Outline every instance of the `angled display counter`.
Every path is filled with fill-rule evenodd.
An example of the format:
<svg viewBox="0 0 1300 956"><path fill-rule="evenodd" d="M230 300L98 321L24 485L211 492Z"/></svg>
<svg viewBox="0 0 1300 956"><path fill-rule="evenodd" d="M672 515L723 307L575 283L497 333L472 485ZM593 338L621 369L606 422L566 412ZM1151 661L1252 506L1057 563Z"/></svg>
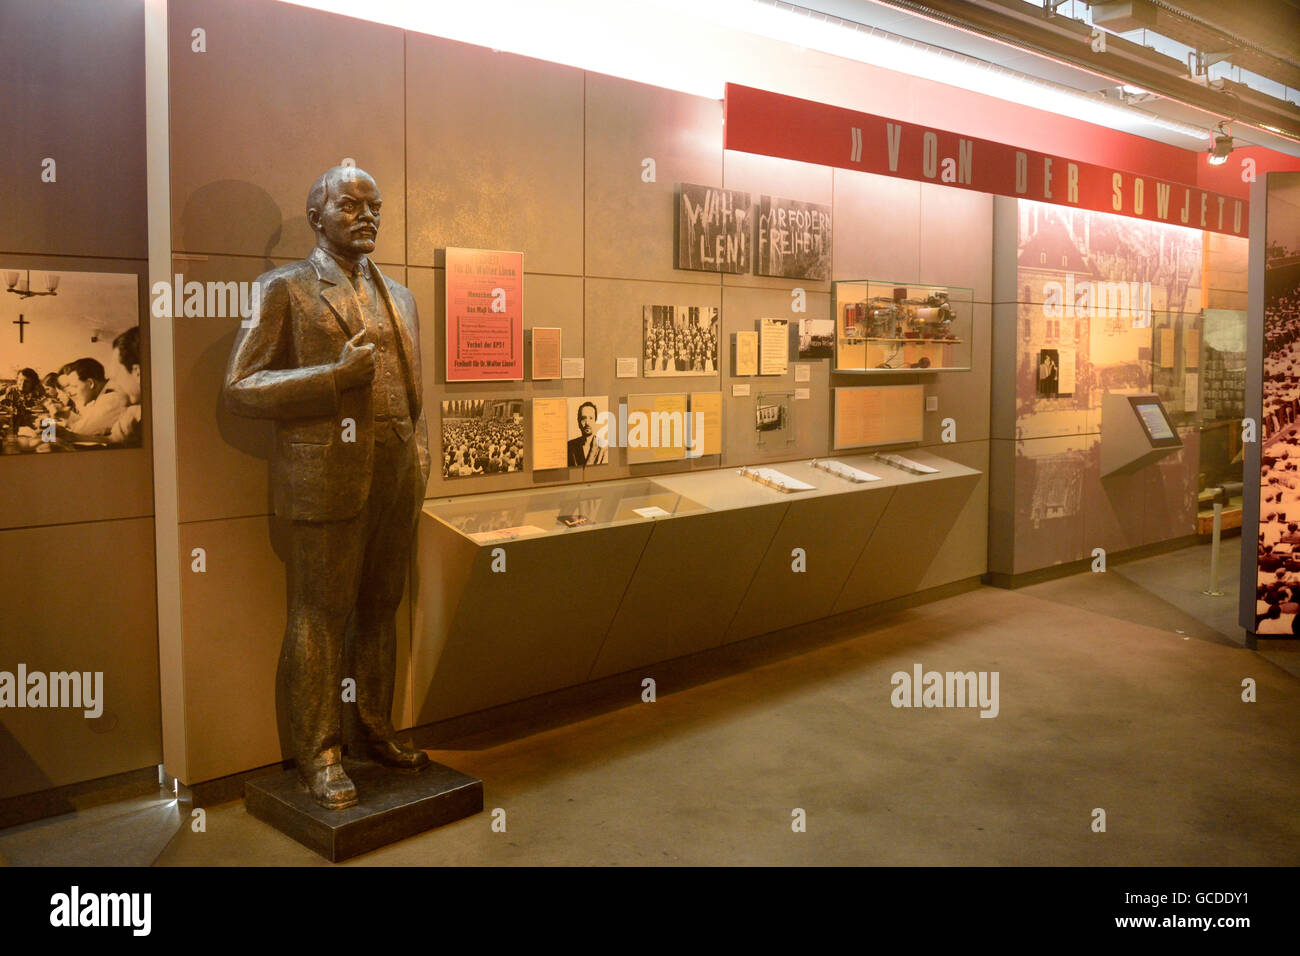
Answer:
<svg viewBox="0 0 1300 956"><path fill-rule="evenodd" d="M838 456L833 460L868 472L878 479L859 483L823 470L807 460L771 466L784 477L813 488L784 492L727 469L426 502L419 526L411 666L415 725L428 723L540 694L912 593L937 555L951 524L980 479L980 472L921 450L908 450L907 458L935 471L919 475L869 455Z"/></svg>

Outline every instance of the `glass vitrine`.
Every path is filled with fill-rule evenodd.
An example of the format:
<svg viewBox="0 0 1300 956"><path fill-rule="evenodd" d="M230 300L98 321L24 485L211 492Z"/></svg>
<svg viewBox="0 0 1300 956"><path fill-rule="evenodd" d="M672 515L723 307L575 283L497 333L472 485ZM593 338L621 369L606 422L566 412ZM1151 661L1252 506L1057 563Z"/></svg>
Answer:
<svg viewBox="0 0 1300 956"><path fill-rule="evenodd" d="M875 373L969 370L971 366L971 334L973 318L973 289L963 287L872 279L836 281L832 285L832 306L835 324L834 372Z"/></svg>

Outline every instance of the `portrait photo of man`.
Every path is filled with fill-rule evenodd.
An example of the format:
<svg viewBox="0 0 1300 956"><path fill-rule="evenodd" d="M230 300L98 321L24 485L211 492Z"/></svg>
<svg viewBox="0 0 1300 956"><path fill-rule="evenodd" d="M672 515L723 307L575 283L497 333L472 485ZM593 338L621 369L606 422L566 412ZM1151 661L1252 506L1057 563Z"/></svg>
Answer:
<svg viewBox="0 0 1300 956"><path fill-rule="evenodd" d="M577 407L573 417L578 432L568 440L567 447L568 451L567 458L569 467L584 467L594 465L603 465L608 463L608 452L605 426L599 423L602 409L598 407L596 398L569 399L569 405L571 412L576 401ZM570 434L574 434L571 426Z"/></svg>

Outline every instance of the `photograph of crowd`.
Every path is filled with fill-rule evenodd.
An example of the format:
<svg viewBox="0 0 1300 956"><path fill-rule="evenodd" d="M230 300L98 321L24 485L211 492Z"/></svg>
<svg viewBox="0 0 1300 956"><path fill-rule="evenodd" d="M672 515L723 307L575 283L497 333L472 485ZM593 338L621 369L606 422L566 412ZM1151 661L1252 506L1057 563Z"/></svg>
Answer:
<svg viewBox="0 0 1300 956"><path fill-rule="evenodd" d="M7 455L140 447L143 422L141 342L137 277L133 274L45 273L0 269L6 288L0 292L0 452Z"/></svg>
<svg viewBox="0 0 1300 956"><path fill-rule="evenodd" d="M525 471L523 399L459 399L443 401L441 407L441 444L443 477L448 479Z"/></svg>
<svg viewBox="0 0 1300 956"><path fill-rule="evenodd" d="M1260 426L1261 460L1255 632L1259 634L1300 634L1300 185L1276 190L1270 181L1264 312L1264 348Z"/></svg>
<svg viewBox="0 0 1300 956"><path fill-rule="evenodd" d="M718 367L719 311L716 307L676 306L645 306L643 310L643 341L644 375L648 377L682 376L714 374Z"/></svg>

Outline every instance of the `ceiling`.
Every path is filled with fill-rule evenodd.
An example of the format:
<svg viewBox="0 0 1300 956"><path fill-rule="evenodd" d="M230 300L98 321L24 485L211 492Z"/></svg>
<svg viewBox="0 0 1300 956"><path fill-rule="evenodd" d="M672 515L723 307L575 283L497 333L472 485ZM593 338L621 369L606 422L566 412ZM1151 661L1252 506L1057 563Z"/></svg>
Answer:
<svg viewBox="0 0 1300 956"><path fill-rule="evenodd" d="M1224 121L1238 145L1255 144L1300 157L1300 0L1128 0L1122 3L1091 0L801 0L795 6L997 65L1069 89L1132 106L1166 119L1211 130ZM1150 137L1186 146L1185 139L1155 135ZM1105 50L1098 49L1097 35L1104 34Z"/></svg>

